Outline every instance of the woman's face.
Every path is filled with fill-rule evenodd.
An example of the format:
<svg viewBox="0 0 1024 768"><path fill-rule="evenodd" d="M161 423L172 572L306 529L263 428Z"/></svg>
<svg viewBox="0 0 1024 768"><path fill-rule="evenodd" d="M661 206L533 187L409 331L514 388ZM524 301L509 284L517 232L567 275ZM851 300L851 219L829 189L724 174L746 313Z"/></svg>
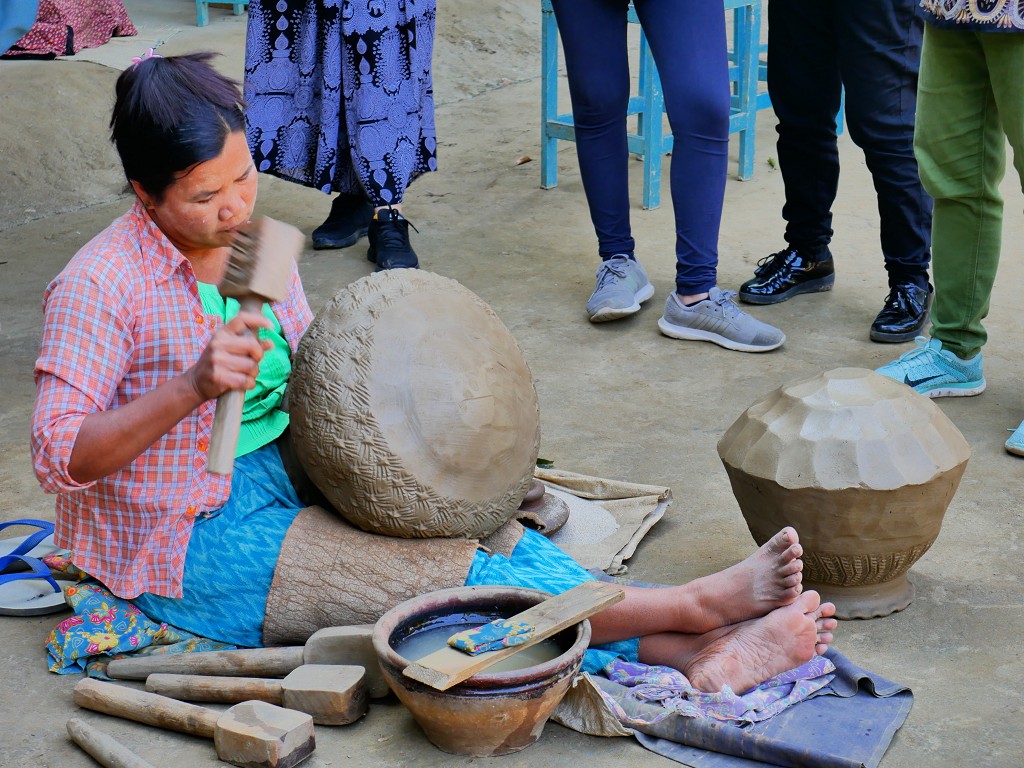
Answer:
<svg viewBox="0 0 1024 768"><path fill-rule="evenodd" d="M257 175L243 131L235 131L228 135L223 149L217 157L180 172L159 201L149 195L134 181L133 186L159 227L177 248L184 253L231 246L237 227L249 221L253 211L257 194Z"/></svg>

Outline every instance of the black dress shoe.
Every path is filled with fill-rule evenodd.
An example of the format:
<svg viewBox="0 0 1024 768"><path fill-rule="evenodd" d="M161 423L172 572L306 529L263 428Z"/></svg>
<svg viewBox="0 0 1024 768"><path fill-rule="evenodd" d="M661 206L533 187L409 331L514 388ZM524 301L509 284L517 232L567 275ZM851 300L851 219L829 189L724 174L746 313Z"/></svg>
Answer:
<svg viewBox="0 0 1024 768"><path fill-rule="evenodd" d="M367 259L376 264L376 271L399 268L418 268L418 258L411 245L408 231L410 224L399 212L389 209L382 209L375 215L370 223L368 234L369 245Z"/></svg>
<svg viewBox="0 0 1024 768"><path fill-rule="evenodd" d="M884 306L871 325L870 336L872 341L886 343L896 343L910 341L919 335L928 319L933 292L930 285L926 288L922 288L913 283L898 283L892 287L885 301Z"/></svg>
<svg viewBox="0 0 1024 768"><path fill-rule="evenodd" d="M831 290L834 282L834 266L832 256L825 250L826 257L822 259L810 259L792 247L764 258L759 262L753 278L742 285L738 294L741 301L753 304L773 304L782 302L798 294Z"/></svg>
<svg viewBox="0 0 1024 768"><path fill-rule="evenodd" d="M340 193L332 202L331 212L326 220L312 232L313 249L336 249L348 247L355 244L361 237L367 235L369 224L373 216L373 206L361 196Z"/></svg>

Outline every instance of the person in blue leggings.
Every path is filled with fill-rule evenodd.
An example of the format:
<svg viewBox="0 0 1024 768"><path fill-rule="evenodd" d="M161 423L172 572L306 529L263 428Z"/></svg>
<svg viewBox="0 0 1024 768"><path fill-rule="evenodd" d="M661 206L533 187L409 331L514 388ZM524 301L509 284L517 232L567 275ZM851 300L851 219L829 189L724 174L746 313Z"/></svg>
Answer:
<svg viewBox="0 0 1024 768"><path fill-rule="evenodd" d="M780 347L785 334L741 311L732 300L735 294L717 288L718 239L727 172L729 88L725 15L721 4L699 0L636 0L634 4L660 75L666 109L674 139L670 176L676 231L676 291L668 296L658 329L672 338L707 341L738 351L759 352ZM655 291L636 256L629 218L627 131L626 123L630 84L627 44L628 0L552 0L564 50L581 176L597 237L601 264L587 310L591 322L603 322L633 315Z"/></svg>

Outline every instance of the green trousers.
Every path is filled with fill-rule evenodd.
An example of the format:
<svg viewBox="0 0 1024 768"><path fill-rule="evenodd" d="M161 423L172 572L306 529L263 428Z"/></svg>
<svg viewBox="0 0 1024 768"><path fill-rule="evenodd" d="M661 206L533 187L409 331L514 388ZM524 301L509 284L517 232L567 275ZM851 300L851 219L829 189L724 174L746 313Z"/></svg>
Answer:
<svg viewBox="0 0 1024 768"><path fill-rule="evenodd" d="M935 296L932 312L932 335L963 360L975 356L988 338L982 322L987 315L999 259L1002 233L1003 201L998 188L1005 174L1007 137L1013 149L1016 170L1024 188L1024 34L942 30L926 24L920 71L915 134L915 150L924 187L934 199L932 235L932 259Z"/></svg>

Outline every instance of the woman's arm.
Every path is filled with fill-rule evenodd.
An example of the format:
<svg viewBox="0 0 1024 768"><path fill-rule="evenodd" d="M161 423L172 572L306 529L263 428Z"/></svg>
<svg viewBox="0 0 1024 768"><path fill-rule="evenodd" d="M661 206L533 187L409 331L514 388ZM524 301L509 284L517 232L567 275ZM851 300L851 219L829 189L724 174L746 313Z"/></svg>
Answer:
<svg viewBox="0 0 1024 768"><path fill-rule="evenodd" d="M230 389L250 389L254 387L260 361L270 341L260 342L247 330L270 327L270 321L260 313L241 313L219 328L195 365L182 374L170 379L131 402L116 409L91 413L81 423L68 466L68 473L75 482L84 484L106 476L128 465L202 403Z"/></svg>

